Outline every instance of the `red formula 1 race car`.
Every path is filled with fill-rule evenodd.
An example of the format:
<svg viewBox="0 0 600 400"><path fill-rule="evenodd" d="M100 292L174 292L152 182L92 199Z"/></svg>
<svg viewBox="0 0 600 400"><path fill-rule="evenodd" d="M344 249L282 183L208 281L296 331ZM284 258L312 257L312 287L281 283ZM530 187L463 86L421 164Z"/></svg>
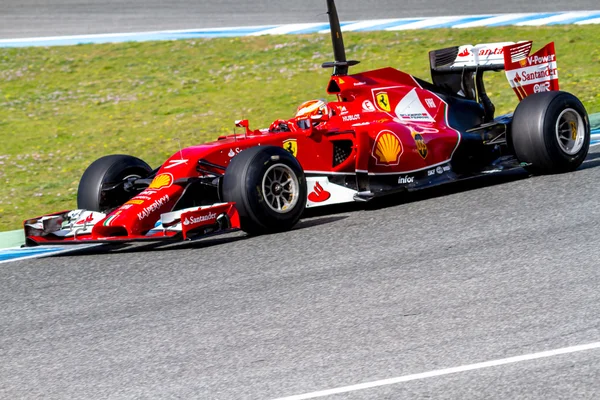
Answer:
<svg viewBox="0 0 600 400"><path fill-rule="evenodd" d="M334 69L326 92L337 97L337 101L327 103L317 100L304 103L292 119L275 121L269 129L250 130L247 121L236 121L245 133L220 137L216 141L182 149L154 170L139 158L123 155L112 155L100 158L89 166L81 178L77 197L78 209L26 220L24 224L27 245L103 242L126 242L140 240L186 240L235 229L257 234L287 230L296 225L306 208L358 201L401 191L411 191L471 177L523 167L534 173L559 173L575 170L586 157L590 142L590 128L586 110L575 96L558 90L558 76L553 43L530 55L532 42L504 43L458 46L430 52L432 84L392 68L386 68L348 75L348 68L359 62L346 59L341 29L333 0L327 0L335 60L322 66ZM485 90L483 78L485 72L505 70L509 83L521 101L513 114L494 117L494 107Z"/></svg>

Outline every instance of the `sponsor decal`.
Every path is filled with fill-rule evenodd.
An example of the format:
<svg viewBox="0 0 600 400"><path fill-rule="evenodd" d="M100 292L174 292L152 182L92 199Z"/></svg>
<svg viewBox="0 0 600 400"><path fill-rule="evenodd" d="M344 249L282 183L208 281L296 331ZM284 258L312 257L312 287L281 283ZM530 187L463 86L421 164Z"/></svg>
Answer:
<svg viewBox="0 0 600 400"><path fill-rule="evenodd" d="M426 100L425 98L426 105L430 108L435 108L436 106L434 101L433 98L427 98Z"/></svg>
<svg viewBox="0 0 600 400"><path fill-rule="evenodd" d="M183 221L183 225L187 226L189 225L196 224L200 224L216 220L217 214L215 213L209 212L208 214L199 216L198 217L190 216Z"/></svg>
<svg viewBox="0 0 600 400"><path fill-rule="evenodd" d="M145 201L141 199L132 199L127 202L124 204L136 205L140 205L144 203Z"/></svg>
<svg viewBox="0 0 600 400"><path fill-rule="evenodd" d="M521 71L521 77L523 81L529 81L548 78L549 77L557 76L558 72L556 66L548 65L544 70L540 71L535 70L531 72L525 71Z"/></svg>
<svg viewBox="0 0 600 400"><path fill-rule="evenodd" d="M238 154L242 151L238 146L237 148L234 149L232 148L231 147L228 153L228 156L231 158Z"/></svg>
<svg viewBox="0 0 600 400"><path fill-rule="evenodd" d="M555 90L559 90L558 77L558 71L554 43L550 43L531 55L532 42L529 41L506 46L504 55L505 71L506 76L511 86L520 100L531 94Z"/></svg>
<svg viewBox="0 0 600 400"><path fill-rule="evenodd" d="M379 92L375 94L377 104L381 110L383 110L389 112L391 111L391 108L389 98L387 92Z"/></svg>
<svg viewBox="0 0 600 400"><path fill-rule="evenodd" d="M445 172L450 171L451 167L448 165L444 165L443 167L443 171Z"/></svg>
<svg viewBox="0 0 600 400"><path fill-rule="evenodd" d="M442 167L440 166L439 165L436 169L436 173L439 174L443 174L444 171Z"/></svg>
<svg viewBox="0 0 600 400"><path fill-rule="evenodd" d="M412 120L421 121L434 122L434 120L429 114L422 103L416 91L416 89L412 89L409 93L405 95L403 99L399 102L395 109L395 112L398 117L403 120Z"/></svg>
<svg viewBox="0 0 600 400"><path fill-rule="evenodd" d="M297 141L296 139L288 139L283 142L283 148L290 153L295 157L297 157L298 150Z"/></svg>
<svg viewBox="0 0 600 400"><path fill-rule="evenodd" d="M534 93L538 93L543 92L550 91L550 82L546 82L539 84L535 84L533 89L534 91Z"/></svg>
<svg viewBox="0 0 600 400"><path fill-rule="evenodd" d="M355 114L353 115L343 116L342 119L344 122L355 121L360 119L360 114Z"/></svg>
<svg viewBox="0 0 600 400"><path fill-rule="evenodd" d="M412 135L416 145L417 150L420 156L425 160L428 154L428 149L422 135L416 132L412 132Z"/></svg>
<svg viewBox="0 0 600 400"><path fill-rule="evenodd" d="M526 61L524 64L529 66L548 63L556 61L556 55L554 54L550 54L548 55L540 56L536 55L528 57L524 60L521 61Z"/></svg>
<svg viewBox="0 0 600 400"><path fill-rule="evenodd" d="M342 116L348 114L348 111L346 107L344 106L342 106L338 109L340 110L340 114L338 115Z"/></svg>
<svg viewBox="0 0 600 400"><path fill-rule="evenodd" d="M497 45L491 44L484 44L473 46L467 45L459 52L458 57L467 57L472 54L480 56L486 57L494 55L504 55L504 49L503 45L507 43L503 42L501 43L497 43Z"/></svg>
<svg viewBox="0 0 600 400"><path fill-rule="evenodd" d="M428 170L427 173L428 178L430 176L436 175L435 174L436 172L433 168L432 170Z"/></svg>
<svg viewBox="0 0 600 400"><path fill-rule="evenodd" d="M487 48L479 49L478 54L480 56L499 55L503 55L504 51L503 52L503 47L496 47L492 48Z"/></svg>
<svg viewBox="0 0 600 400"><path fill-rule="evenodd" d="M169 202L170 198L168 195L166 195L155 201L147 207L144 208L141 212L137 214L137 216L140 221L144 219L154 212L155 211L163 206Z"/></svg>
<svg viewBox="0 0 600 400"><path fill-rule="evenodd" d="M376 111L376 109L372 102L368 100L366 100L362 103L363 111L372 112Z"/></svg>
<svg viewBox="0 0 600 400"><path fill-rule="evenodd" d="M400 157L403 151L403 147L398 137L392 131L384 130L377 135L374 146L372 151L372 155L375 159L377 165L387 166L398 165L400 160Z"/></svg>
<svg viewBox="0 0 600 400"><path fill-rule="evenodd" d="M94 218L93 213L90 213L84 218L76 222L75 225L84 225L93 222Z"/></svg>
<svg viewBox="0 0 600 400"><path fill-rule="evenodd" d="M408 176L400 176L398 179L398 184L410 184L414 182L414 176L410 176L406 175Z"/></svg>
<svg viewBox="0 0 600 400"><path fill-rule="evenodd" d="M166 188L171 186L173 182L173 178L172 174L168 173L162 173L155 177L149 187L151 189L159 189Z"/></svg>
<svg viewBox="0 0 600 400"><path fill-rule="evenodd" d="M186 159L182 159L178 160L169 160L168 163L169 165L165 167L165 169L169 169L177 166L183 164L187 164L188 160Z"/></svg>
<svg viewBox="0 0 600 400"><path fill-rule="evenodd" d="M308 196L308 200L314 203L318 203L323 202L327 200L331 197L331 193L323 189L322 185L318 182L317 181L312 191Z"/></svg>
<svg viewBox="0 0 600 400"><path fill-rule="evenodd" d="M366 85L366 82L356 82L355 81L354 86L361 86Z"/></svg>
<svg viewBox="0 0 600 400"><path fill-rule="evenodd" d="M426 113L401 113L397 115L402 119L407 120L428 121L432 118Z"/></svg>
<svg viewBox="0 0 600 400"><path fill-rule="evenodd" d="M342 78L338 78L338 82L341 84L344 84L345 82Z"/></svg>

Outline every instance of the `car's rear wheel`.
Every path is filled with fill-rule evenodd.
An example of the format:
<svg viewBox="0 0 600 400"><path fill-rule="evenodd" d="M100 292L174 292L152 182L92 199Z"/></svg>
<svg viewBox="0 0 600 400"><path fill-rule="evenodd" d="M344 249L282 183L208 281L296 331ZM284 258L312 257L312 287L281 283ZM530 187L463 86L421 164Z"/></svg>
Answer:
<svg viewBox="0 0 600 400"><path fill-rule="evenodd" d="M104 212L120 206L136 194L134 191L126 190L125 183L134 179L147 177L152 171L151 167L141 159L127 155L107 155L93 162L85 171L79 183L77 197L77 207L85 210Z"/></svg>
<svg viewBox="0 0 600 400"><path fill-rule="evenodd" d="M256 146L243 151L232 159L223 177L222 193L224 201L235 202L240 216L241 227L246 232L252 234L261 234L289 230L298 222L306 206L307 193L306 180L301 166L293 155L281 148L272 146Z"/></svg>
<svg viewBox="0 0 600 400"><path fill-rule="evenodd" d="M589 149L590 141L590 126L587 113L581 102L572 94L559 91L537 93L529 96L520 103L515 111L511 129L511 142L518 160L527 164L527 169L533 173L544 174L560 173L572 171L579 167L586 157Z"/></svg>

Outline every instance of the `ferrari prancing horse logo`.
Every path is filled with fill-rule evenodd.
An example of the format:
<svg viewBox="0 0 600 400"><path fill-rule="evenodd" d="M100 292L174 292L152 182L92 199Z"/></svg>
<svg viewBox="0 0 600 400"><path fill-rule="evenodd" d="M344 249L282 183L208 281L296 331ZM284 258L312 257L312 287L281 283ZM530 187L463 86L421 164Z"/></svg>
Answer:
<svg viewBox="0 0 600 400"><path fill-rule="evenodd" d="M386 92L380 92L375 95L377 104L379 108L385 111L390 112L391 108L388 95Z"/></svg>
<svg viewBox="0 0 600 400"><path fill-rule="evenodd" d="M288 139L283 142L283 148L290 153L295 157L297 157L298 150L297 141L296 139Z"/></svg>

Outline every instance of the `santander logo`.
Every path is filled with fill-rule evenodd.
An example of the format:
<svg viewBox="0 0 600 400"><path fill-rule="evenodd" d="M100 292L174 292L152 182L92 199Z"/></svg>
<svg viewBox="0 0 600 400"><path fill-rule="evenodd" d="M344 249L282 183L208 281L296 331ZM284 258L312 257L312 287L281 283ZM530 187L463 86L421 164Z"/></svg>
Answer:
<svg viewBox="0 0 600 400"><path fill-rule="evenodd" d="M316 183L313 190L308 196L308 200L314 203L318 203L323 202L327 200L331 197L331 193L323 189L323 188L319 182L316 182Z"/></svg>
<svg viewBox="0 0 600 400"><path fill-rule="evenodd" d="M76 222L75 225L85 225L85 224L93 222L93 215L91 212L87 217Z"/></svg>
<svg viewBox="0 0 600 400"><path fill-rule="evenodd" d="M183 225L187 226L191 224L199 224L214 220L217 216L216 213L209 212L209 213L205 215L201 215L197 217L191 216L183 221Z"/></svg>

